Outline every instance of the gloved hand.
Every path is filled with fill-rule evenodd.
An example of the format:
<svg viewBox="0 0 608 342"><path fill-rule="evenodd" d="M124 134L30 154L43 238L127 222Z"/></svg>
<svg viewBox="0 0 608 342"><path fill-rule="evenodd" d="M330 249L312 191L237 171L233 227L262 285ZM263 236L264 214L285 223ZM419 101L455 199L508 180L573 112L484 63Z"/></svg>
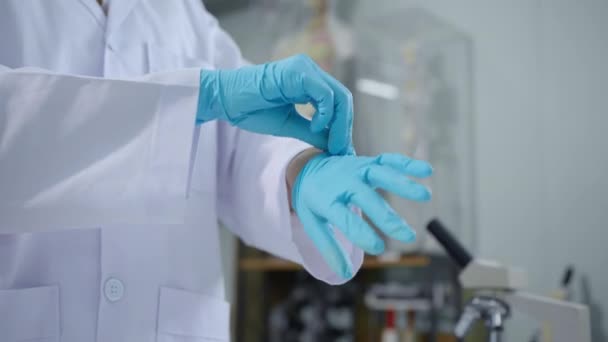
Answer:
<svg viewBox="0 0 608 342"><path fill-rule="evenodd" d="M340 229L345 237L368 253L376 255L384 252L384 242L365 221L351 210L350 205L360 208L378 228L390 237L403 242L411 242L415 240L415 232L384 200L374 189L379 188L413 201L428 201L431 197L430 191L424 186L411 180L407 176L423 178L432 175L432 168L427 162L411 159L403 155L386 153L375 157L333 156L323 153L311 159L302 169L298 175L292 189L292 204L307 234L312 240L332 270L345 279L350 278L353 272L350 260L335 238L330 224L336 229Z"/></svg>
<svg viewBox="0 0 608 342"><path fill-rule="evenodd" d="M216 119L225 120L240 128L258 133L297 138L332 154L344 154L352 152L352 133L353 109L352 94L339 82L326 73L308 57L304 55L299 55L268 64L243 67L235 70L201 70L200 91L197 116L197 122L201 123ZM312 103L316 110L311 122L296 112L294 104Z"/></svg>

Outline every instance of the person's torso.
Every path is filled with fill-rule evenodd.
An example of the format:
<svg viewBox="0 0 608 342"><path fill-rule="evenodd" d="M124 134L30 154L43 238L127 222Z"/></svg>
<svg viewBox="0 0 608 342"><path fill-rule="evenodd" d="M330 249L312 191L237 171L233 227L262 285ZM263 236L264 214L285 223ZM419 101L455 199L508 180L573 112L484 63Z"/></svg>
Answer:
<svg viewBox="0 0 608 342"><path fill-rule="evenodd" d="M95 0L68 0L46 1L27 0L23 1L11 0L0 3L0 41L2 45L0 52L0 64L13 68L28 66L38 67L58 72L65 73L114 78L126 78L147 73L179 68L208 66L216 64L215 52L212 47L212 37L204 31L216 20L204 10L201 1L195 0L166 1L158 0L122 0L112 2L107 15Z"/></svg>
<svg viewBox="0 0 608 342"><path fill-rule="evenodd" d="M25 340L75 342L91 341L108 342L186 341L191 342L228 340L228 306L224 301L223 281L219 257L216 205L216 180L217 136L215 125L208 124L199 136L196 163L192 174L190 210L187 224L170 226L120 226L30 234L0 235L0 340L8 342ZM50 1L15 0L0 2L0 64L13 68L32 66L63 73L116 78L127 78L147 73L215 64L210 39L204 32L208 20L215 20L205 12L200 1L168 1L120 0L111 2L107 18L96 0L64 0Z"/></svg>

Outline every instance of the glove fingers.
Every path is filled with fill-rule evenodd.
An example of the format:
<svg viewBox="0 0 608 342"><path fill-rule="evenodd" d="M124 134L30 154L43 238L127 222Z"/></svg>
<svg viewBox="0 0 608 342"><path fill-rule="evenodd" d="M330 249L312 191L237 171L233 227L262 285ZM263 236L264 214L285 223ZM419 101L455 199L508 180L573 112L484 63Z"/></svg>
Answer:
<svg viewBox="0 0 608 342"><path fill-rule="evenodd" d="M342 203L335 202L330 207L325 209L322 214L335 228L340 229L349 240L369 254L377 255L384 251L384 242L363 219L363 218L353 212Z"/></svg>
<svg viewBox="0 0 608 342"><path fill-rule="evenodd" d="M310 129L310 121L298 114L293 105L290 104L285 106L251 112L250 114L230 123L242 129L256 133L295 138L306 142L322 150L327 150L328 134L328 128L314 134Z"/></svg>
<svg viewBox="0 0 608 342"><path fill-rule="evenodd" d="M415 240L416 234L414 230L396 213L376 191L367 186L363 186L350 198L350 202L359 207L369 218L376 226L388 236L394 239L404 242L411 242Z"/></svg>
<svg viewBox="0 0 608 342"><path fill-rule="evenodd" d="M335 239L334 234L327 222L317 216L309 210L305 209L298 212L298 216L301 221L305 231L312 241L330 268L344 279L350 279L353 274L353 268L349 258Z"/></svg>
<svg viewBox="0 0 608 342"><path fill-rule="evenodd" d="M332 154L354 154L354 149L352 146L352 130L354 114L353 107L353 100L351 92L342 84L316 64L312 63L314 67L321 75L334 92L334 98L335 102L334 109L334 122L331 124L329 138L329 152Z"/></svg>
<svg viewBox="0 0 608 342"><path fill-rule="evenodd" d="M303 117L292 107L292 111L289 115L283 127L280 132L280 136L292 137L304 141L317 148L323 150L327 150L328 144L328 129L322 129L321 131L313 132L310 128L311 122Z"/></svg>
<svg viewBox="0 0 608 342"><path fill-rule="evenodd" d="M411 158L404 155L399 154L395 153L385 153L376 157L376 162L381 165L386 165L391 167L404 174L416 177L421 178L429 177L433 172L433 168L428 162Z"/></svg>
<svg viewBox="0 0 608 342"><path fill-rule="evenodd" d="M317 110L312 119L310 128L314 132L318 132L329 126L334 116L334 92L325 81L319 77L315 77L315 75L310 75L304 74L302 77L302 85L304 91L313 101Z"/></svg>
<svg viewBox="0 0 608 342"><path fill-rule="evenodd" d="M367 169L364 176L364 181L371 186L375 188L380 188L404 198L416 201L428 201L431 197L430 191L424 186L409 179L401 173L392 168L379 165L370 165Z"/></svg>
<svg viewBox="0 0 608 342"><path fill-rule="evenodd" d="M347 100L344 95L340 95L336 94L335 96L336 104L334 110L334 121L329 128L329 132L328 149L331 154L348 154L352 148L352 127L353 117L352 100Z"/></svg>

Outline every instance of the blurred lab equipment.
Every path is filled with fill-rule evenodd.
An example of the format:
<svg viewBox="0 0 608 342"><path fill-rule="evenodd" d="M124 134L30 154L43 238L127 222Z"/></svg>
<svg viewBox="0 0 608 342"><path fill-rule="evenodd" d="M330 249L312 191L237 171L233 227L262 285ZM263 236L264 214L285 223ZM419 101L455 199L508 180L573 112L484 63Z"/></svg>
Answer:
<svg viewBox="0 0 608 342"><path fill-rule="evenodd" d="M472 324L478 320L482 320L487 328L489 342L498 342L502 341L505 324L505 320L509 318L514 310L522 312L542 321L548 322L554 332L555 342L591 342L591 336L589 311L587 306L552 298L534 295L521 291L525 286L525 274L522 270L510 267L494 262L474 259L471 255L443 225L439 220L433 219L427 226L428 231L433 235L461 269L459 278L463 287L474 290L476 294L466 305L462 314L454 330L455 334L458 338L464 338Z"/></svg>
<svg viewBox="0 0 608 342"><path fill-rule="evenodd" d="M550 297L555 299L568 301L572 299L571 298L572 290L570 286L571 285L574 273L574 266L567 266L565 269L560 282L559 287L550 294ZM553 341L551 328L549 323L544 322L541 328L536 331L532 337L530 341L533 342L549 342Z"/></svg>
<svg viewBox="0 0 608 342"><path fill-rule="evenodd" d="M579 277L580 279L580 290L582 302L586 304L589 308L592 320L591 323L594 328L592 337L594 341L608 341L608 335L602 327L601 322L603 321L605 313L596 297L592 290L591 283L590 279L588 274L584 274Z"/></svg>
<svg viewBox="0 0 608 342"><path fill-rule="evenodd" d="M427 302L431 309L406 312L397 307L395 313L395 327L402 339L408 334L418 338L417 342L454 342L453 327L460 311L461 297L460 289L456 280L456 270L452 262L441 256L404 256L398 261L389 262L373 257L366 258L359 273L349 282L340 286L330 286L316 280L295 264L265 256L248 249L241 249L238 290L236 305L236 340L244 342L295 341L286 337L313 335L317 337L316 342L327 342L342 341L334 338L351 336L353 342L377 342L381 340L382 330L385 326L386 311L369 308L365 299L370 289L378 285L395 284L409 289L411 296ZM375 296L386 303L387 297ZM302 311L316 313L303 315ZM316 317L318 322L306 318Z"/></svg>
<svg viewBox="0 0 608 342"><path fill-rule="evenodd" d="M318 282L306 275L300 273L297 285L288 293L287 298L273 306L270 311L269 328L269 342L279 342L300 341L304 342L323 341L348 342L354 341L354 324L356 292L356 285L351 283L338 287L332 287Z"/></svg>
<svg viewBox="0 0 608 342"><path fill-rule="evenodd" d="M372 284L365 293L364 300L365 306L371 311L380 314L371 317L382 321L386 335L393 336L392 328L396 331L400 341L414 342L421 338L437 341L441 332L445 330L445 326L453 326L453 318L452 309L455 303L460 301L457 291L454 291L454 285L448 282L439 281L425 282L406 282L391 281ZM369 336L367 341L374 341L373 336ZM396 323L388 321L394 318Z"/></svg>
<svg viewBox="0 0 608 342"><path fill-rule="evenodd" d="M305 1L292 2L292 6L300 6L291 10L292 15L297 13L298 20L294 20L295 24L292 30L288 30L278 41L273 52L273 59L282 58L296 54L305 53L318 63L323 69L332 74L343 75L344 70L339 70L343 62L352 57L353 51L352 33L349 27L336 16L334 5L335 1L329 0L307 0Z"/></svg>
<svg viewBox="0 0 608 342"><path fill-rule="evenodd" d="M377 284L372 286L367 292L364 299L366 305L370 310L379 311L385 313L385 325L382 335L382 342L416 342L416 314L422 312L429 312L432 308L434 302L429 292L423 290L423 286L415 285L403 285L396 283L390 283L388 284ZM397 329L395 320L397 313L401 316L405 315L406 319L401 329Z"/></svg>
<svg viewBox="0 0 608 342"><path fill-rule="evenodd" d="M382 332L381 338L381 342L399 342L399 334L396 328L395 323L395 309L388 309L386 312L386 321L385 326Z"/></svg>
<svg viewBox="0 0 608 342"><path fill-rule="evenodd" d="M474 226L473 213L473 199L471 83L472 44L468 35L426 10L402 6L388 9L384 7L361 3L355 15L354 25L355 37L355 64L353 88L356 112L354 130L355 145L359 154L372 155L386 151L395 151L430 161L435 168L442 171L427 182L436 195L428 206L407 203L390 194L386 194L388 201L418 232L417 244L404 244L387 240L389 251L410 252L434 247L425 242L424 224L435 216L444 217L459 228L458 234L467 246L471 246Z"/></svg>
<svg viewBox="0 0 608 342"><path fill-rule="evenodd" d="M354 51L352 34L350 26L340 17L338 0L250 0L231 5L229 1L223 1L213 5L223 27L227 29L238 44L244 56L252 62L260 63L283 58L296 54L307 54L314 60L326 71L343 81L342 77L346 74L346 70L342 68L343 63L352 57ZM346 7L352 7L349 0ZM252 26L257 29L251 31Z"/></svg>
<svg viewBox="0 0 608 342"><path fill-rule="evenodd" d="M305 1L292 2L291 6L297 6L290 11L292 15L297 13L298 20L293 21L298 24L292 30L288 30L279 40L274 48L272 59L279 59L298 54L307 54L324 70L335 77L344 81L348 72L347 63L352 57L353 47L351 30L339 19L335 15L335 10L332 5L336 1L326 0L309 0ZM311 104L297 105L296 108L300 114L308 118L312 117L315 111Z"/></svg>

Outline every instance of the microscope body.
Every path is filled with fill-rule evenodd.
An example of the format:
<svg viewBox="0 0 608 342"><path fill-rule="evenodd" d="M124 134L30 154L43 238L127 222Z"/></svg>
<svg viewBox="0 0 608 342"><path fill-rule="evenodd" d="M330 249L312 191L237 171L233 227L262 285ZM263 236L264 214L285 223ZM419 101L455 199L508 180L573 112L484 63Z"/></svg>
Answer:
<svg viewBox="0 0 608 342"><path fill-rule="evenodd" d="M478 320L482 320L489 331L488 338L490 342L500 342L503 334L504 323L513 311L521 312L548 324L552 329L554 338L552 342L591 342L590 316L588 307L584 305L527 293L520 291L527 286L526 274L523 270L491 261L475 259L441 223L436 219L427 224L427 229L444 248L447 253L460 268L459 280L463 288L475 291L475 295L465 306L462 314L455 328L455 335L459 338L463 338L473 323Z"/></svg>
<svg viewBox="0 0 608 342"><path fill-rule="evenodd" d="M526 284L526 277L523 270L505 266L495 262L477 259L473 259L463 268L459 276L460 283L464 288L475 290L476 294L465 306L459 320L456 325L454 332L457 338L461 339L465 337L473 323L479 320L483 321L489 333L487 338L492 342L500 342L502 338L504 323L511 314L511 306L501 298L502 294L523 288Z"/></svg>

